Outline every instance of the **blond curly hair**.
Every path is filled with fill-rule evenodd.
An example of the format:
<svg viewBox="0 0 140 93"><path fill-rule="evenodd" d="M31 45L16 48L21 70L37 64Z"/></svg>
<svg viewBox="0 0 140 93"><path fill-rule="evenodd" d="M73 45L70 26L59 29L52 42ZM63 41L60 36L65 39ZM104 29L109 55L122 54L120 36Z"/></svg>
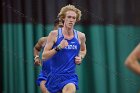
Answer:
<svg viewBox="0 0 140 93"><path fill-rule="evenodd" d="M70 10L75 12L77 14L76 21L80 21L81 19L81 15L82 15L80 10L73 5L68 5L66 6L61 8L60 13L59 12L58 17L61 19L59 20L63 20L65 18L66 14L66 12Z"/></svg>

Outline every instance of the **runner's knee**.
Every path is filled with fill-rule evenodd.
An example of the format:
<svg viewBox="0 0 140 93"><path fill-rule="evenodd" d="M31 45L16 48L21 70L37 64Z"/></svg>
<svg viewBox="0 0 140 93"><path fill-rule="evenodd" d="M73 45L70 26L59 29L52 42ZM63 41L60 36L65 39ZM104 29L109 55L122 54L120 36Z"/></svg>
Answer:
<svg viewBox="0 0 140 93"><path fill-rule="evenodd" d="M75 84L71 83L67 83L69 84L65 85L62 91L62 93L75 93L76 91L76 89Z"/></svg>

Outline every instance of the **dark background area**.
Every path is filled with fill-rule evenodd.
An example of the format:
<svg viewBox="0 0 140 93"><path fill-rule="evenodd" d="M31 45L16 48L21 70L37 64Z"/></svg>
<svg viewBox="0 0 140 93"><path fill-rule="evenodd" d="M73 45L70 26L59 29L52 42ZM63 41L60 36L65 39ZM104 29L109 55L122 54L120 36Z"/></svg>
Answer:
<svg viewBox="0 0 140 93"><path fill-rule="evenodd" d="M61 7L67 4L72 4L74 5L82 11L83 17L82 15L82 20L79 22L82 24L113 24L120 25L125 24L130 25L128 24L139 25L140 23L140 10L139 12L140 6L140 1L138 0L95 0L52 0L51 1L47 0L3 0L5 1L1 1L1 8L0 10L2 11L0 15L0 23L25 23L30 22L35 24L40 23L46 24L53 23Z"/></svg>

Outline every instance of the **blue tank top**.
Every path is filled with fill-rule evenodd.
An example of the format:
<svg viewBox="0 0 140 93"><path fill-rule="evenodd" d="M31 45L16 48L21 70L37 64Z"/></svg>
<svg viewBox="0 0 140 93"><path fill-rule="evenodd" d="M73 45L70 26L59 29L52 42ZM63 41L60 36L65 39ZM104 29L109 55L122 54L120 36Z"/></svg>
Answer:
<svg viewBox="0 0 140 93"><path fill-rule="evenodd" d="M75 73L76 64L75 63L75 57L78 56L80 49L80 45L78 39L78 35L76 30L73 30L74 33L74 37L71 39L70 40L66 39L64 40L67 40L68 44L68 46L61 50L56 53L51 59L51 67L52 67L51 69L52 73L63 74L70 73L72 73L70 74ZM53 45L53 49L54 48L60 44L60 43L64 38L63 34L62 33L62 29L58 29L58 34L56 43Z"/></svg>
<svg viewBox="0 0 140 93"><path fill-rule="evenodd" d="M46 77L47 77L51 70L50 63L48 60L43 60L42 63L42 68L40 73L41 73ZM42 47L42 52L43 52L46 44L43 46ZM42 53L41 52L41 54L42 54Z"/></svg>

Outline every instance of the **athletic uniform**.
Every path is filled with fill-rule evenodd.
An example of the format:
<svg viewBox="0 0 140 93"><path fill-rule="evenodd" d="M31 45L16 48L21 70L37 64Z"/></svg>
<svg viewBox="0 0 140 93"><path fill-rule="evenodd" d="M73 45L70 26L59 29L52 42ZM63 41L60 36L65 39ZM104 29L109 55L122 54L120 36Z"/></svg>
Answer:
<svg viewBox="0 0 140 93"><path fill-rule="evenodd" d="M39 87L42 80L48 81L47 80L47 78L51 70L50 67L50 62L48 61L47 63L47 60L42 62L43 63L42 68L42 70L40 72L36 81L36 82Z"/></svg>
<svg viewBox="0 0 140 93"><path fill-rule="evenodd" d="M42 68L40 72L36 81L37 85L40 86L41 81L43 80L47 81L47 78L51 70L50 63L50 61L46 60L41 62L44 64L42 64ZM46 42L42 47L42 51L43 51L46 44ZM62 28L58 28L58 30L60 29Z"/></svg>
<svg viewBox="0 0 140 93"><path fill-rule="evenodd" d="M50 67L50 62L46 60L47 61L42 61L43 65L42 63L42 68L40 72L36 81L36 82L39 87L42 80L48 81L47 80L48 74L49 74L51 70ZM41 50L44 50L45 45L41 48L44 48Z"/></svg>
<svg viewBox="0 0 140 93"><path fill-rule="evenodd" d="M48 76L46 86L50 93L54 93L61 92L63 88L66 84L71 83L75 84L77 90L78 88L78 75L77 77L76 73L75 69L76 71L75 57L78 56L80 49L80 45L78 39L78 35L76 30L73 30L74 34L74 37L71 39L70 40L66 39L68 43L68 46L63 49L59 51L53 56L49 59L49 60L51 64L51 71L49 75ZM54 48L60 44L60 43L64 38L63 34L62 33L62 29L58 29L58 34L56 43L53 45L53 49Z"/></svg>

